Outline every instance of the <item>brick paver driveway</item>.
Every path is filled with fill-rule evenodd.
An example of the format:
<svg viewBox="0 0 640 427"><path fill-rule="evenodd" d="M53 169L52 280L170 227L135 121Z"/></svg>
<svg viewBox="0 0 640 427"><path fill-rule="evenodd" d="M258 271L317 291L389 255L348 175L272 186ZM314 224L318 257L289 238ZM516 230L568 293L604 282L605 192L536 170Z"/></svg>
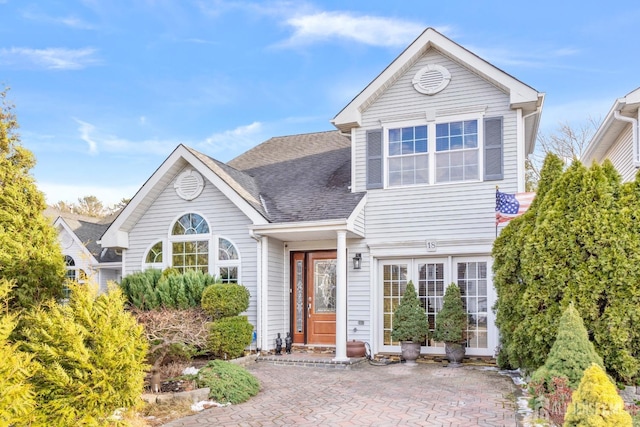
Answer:
<svg viewBox="0 0 640 427"><path fill-rule="evenodd" d="M494 371L471 366L460 368L447 368L437 364L420 364L414 367L397 364L385 366L374 366L364 363L350 370L343 370L274 365L260 361L247 367L261 382L261 392L246 403L219 408L211 408L196 415L174 421L165 425L174 427L219 426L269 426L284 425L307 426L393 426L400 425L445 426L517 426L515 397L516 387L511 379Z"/></svg>

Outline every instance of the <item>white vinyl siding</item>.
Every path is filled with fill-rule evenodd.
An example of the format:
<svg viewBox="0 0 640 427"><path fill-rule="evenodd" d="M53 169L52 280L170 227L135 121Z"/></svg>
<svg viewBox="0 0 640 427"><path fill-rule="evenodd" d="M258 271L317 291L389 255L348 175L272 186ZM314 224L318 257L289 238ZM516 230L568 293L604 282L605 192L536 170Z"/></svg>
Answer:
<svg viewBox="0 0 640 427"><path fill-rule="evenodd" d="M267 317L268 321L267 340L270 346L269 348L273 348L277 334L280 333L283 340L290 329L289 322L289 284L285 280L285 273L284 246L282 241L272 238L268 238L268 258L267 263L268 275L267 292L268 310Z"/></svg>
<svg viewBox="0 0 640 427"><path fill-rule="evenodd" d="M256 252L256 241L249 236L248 229L251 222L226 196L209 182L205 182L205 187L200 196L191 201L185 201L175 193L173 179L168 184L153 203L130 231L129 236L130 247L126 251L125 275L141 270L145 259L146 253L153 243L161 239L168 240L174 222L182 215L193 212L200 214L207 220L210 230L214 235L223 237L233 243L240 255L241 263L241 284L248 288L250 293L250 306L248 312L249 320L254 326L256 322L256 267L257 263Z"/></svg>
<svg viewBox="0 0 640 427"><path fill-rule="evenodd" d="M609 159L620 174L624 182L634 181L637 170L633 164L633 151L632 132L631 125L627 125L623 131L607 153L605 157Z"/></svg>

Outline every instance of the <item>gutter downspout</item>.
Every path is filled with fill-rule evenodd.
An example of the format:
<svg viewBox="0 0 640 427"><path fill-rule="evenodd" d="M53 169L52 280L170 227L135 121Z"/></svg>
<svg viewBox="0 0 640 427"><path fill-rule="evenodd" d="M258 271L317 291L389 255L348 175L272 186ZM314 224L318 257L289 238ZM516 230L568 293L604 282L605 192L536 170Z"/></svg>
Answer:
<svg viewBox="0 0 640 427"><path fill-rule="evenodd" d="M621 115L619 108L614 111L614 117L615 119L629 123L631 123L632 127L632 135L633 157L633 164L635 168L640 168L640 160L638 156L640 152L639 142L638 137L638 119ZM640 119L640 108L638 114Z"/></svg>

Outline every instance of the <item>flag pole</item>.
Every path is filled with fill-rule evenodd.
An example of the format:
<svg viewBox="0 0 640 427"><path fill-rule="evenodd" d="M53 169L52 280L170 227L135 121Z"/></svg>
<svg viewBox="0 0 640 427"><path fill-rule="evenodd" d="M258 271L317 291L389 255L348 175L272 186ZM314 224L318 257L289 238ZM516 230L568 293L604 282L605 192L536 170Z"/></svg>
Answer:
<svg viewBox="0 0 640 427"><path fill-rule="evenodd" d="M498 219L496 215L495 217L495 236L496 240L498 236ZM499 190L499 186L497 184L496 187L496 208L497 206L497 195Z"/></svg>

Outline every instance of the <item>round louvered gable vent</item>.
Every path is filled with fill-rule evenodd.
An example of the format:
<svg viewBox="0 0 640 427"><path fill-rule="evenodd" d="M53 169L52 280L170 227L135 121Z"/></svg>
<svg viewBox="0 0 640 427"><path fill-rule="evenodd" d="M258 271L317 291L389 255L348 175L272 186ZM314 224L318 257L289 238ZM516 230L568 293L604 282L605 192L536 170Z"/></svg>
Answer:
<svg viewBox="0 0 640 427"><path fill-rule="evenodd" d="M415 90L423 94L429 95L433 95L445 89L451 80L451 75L445 67L433 64L429 64L418 71L415 75L412 81Z"/></svg>
<svg viewBox="0 0 640 427"><path fill-rule="evenodd" d="M193 170L189 170L181 173L176 180L174 187L178 196L185 200L192 200L198 197L201 193L204 187L204 181L202 176L197 172Z"/></svg>

